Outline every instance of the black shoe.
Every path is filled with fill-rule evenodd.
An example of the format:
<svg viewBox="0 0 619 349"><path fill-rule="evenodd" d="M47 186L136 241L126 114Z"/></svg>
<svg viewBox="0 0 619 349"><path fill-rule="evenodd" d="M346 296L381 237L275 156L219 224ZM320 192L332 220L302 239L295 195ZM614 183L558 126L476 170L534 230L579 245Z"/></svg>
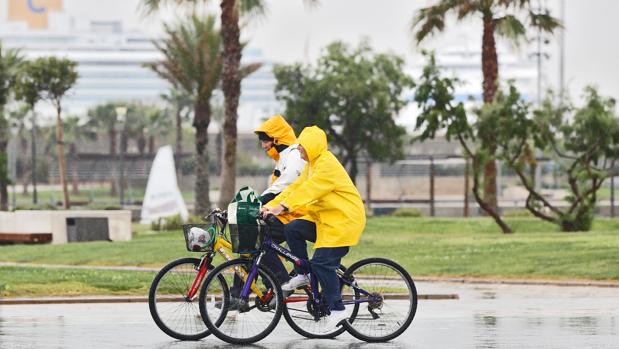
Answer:
<svg viewBox="0 0 619 349"><path fill-rule="evenodd" d="M241 300L237 297L231 297L229 302L228 305L228 310L235 310L239 308L239 300ZM219 301L215 303L215 308L220 309L223 307L224 302L223 301Z"/></svg>

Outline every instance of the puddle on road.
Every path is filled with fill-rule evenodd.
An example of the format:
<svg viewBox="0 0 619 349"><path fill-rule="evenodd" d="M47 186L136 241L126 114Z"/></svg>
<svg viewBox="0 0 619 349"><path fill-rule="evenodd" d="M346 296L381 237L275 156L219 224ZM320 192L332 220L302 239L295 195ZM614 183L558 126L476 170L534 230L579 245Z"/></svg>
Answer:
<svg viewBox="0 0 619 349"><path fill-rule="evenodd" d="M556 288L486 287L479 289L463 286L457 289L450 285L450 292L454 291L462 295L459 301L421 301L419 311L411 327L393 342L376 344L361 342L346 334L335 340L319 340L303 339L291 330L283 320L272 334L256 345L242 348L273 349L320 349L341 348L356 349L443 348L574 348L579 347L602 348L616 348L619 341L619 295L617 290ZM6 306L0 308L0 348L114 348L118 347L171 349L236 349L240 346L228 345L212 337L196 342L182 342L173 340L158 329L150 317L147 304L70 305ZM580 295L587 293L590 297L584 298Z"/></svg>

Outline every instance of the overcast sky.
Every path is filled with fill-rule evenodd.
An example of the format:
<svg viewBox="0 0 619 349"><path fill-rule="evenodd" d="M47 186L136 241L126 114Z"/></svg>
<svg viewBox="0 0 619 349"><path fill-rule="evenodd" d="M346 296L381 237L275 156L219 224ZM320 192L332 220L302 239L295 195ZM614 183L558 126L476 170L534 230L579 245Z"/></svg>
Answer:
<svg viewBox="0 0 619 349"><path fill-rule="evenodd" d="M413 45L409 28L415 9L436 1L390 0L322 0L319 6L308 8L302 0L267 0L268 12L264 18L246 28L244 32L251 45L262 49L267 59L282 63L289 63L297 61L314 61L322 47L337 39L356 44L363 36L368 37L376 50L393 52L405 56L409 65L419 64L416 53L419 49ZM602 93L619 97L619 45L616 36L619 32L619 21L615 18L619 12L619 0L565 0L566 5L565 32L565 80L573 95L579 95L586 84L594 84L600 87ZM146 19L136 13L139 0L64 0L65 11L92 19L111 20L122 18L126 28L156 33L160 31L161 21L158 15ZM465 23L448 25L446 31L425 47L437 49L462 46L479 47L481 32L480 20L472 20ZM545 50L552 56L544 65L543 70L547 80L555 86L558 81L558 40L555 36ZM559 0L543 0L559 17L558 6ZM173 8L163 10L165 19L174 17Z"/></svg>

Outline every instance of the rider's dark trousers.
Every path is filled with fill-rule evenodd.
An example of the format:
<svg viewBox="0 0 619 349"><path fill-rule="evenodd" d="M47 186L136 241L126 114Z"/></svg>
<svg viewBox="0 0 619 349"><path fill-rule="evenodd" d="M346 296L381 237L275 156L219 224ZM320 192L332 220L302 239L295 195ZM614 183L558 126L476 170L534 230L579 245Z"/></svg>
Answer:
<svg viewBox="0 0 619 349"><path fill-rule="evenodd" d="M342 302L339 281L336 271L339 267L341 262L341 258L348 253L350 247L336 247L332 248L316 248L314 254L310 261L312 270L318 277L325 299L328 304L330 310L345 310L344 306ZM297 257L308 260L307 245L306 241L316 242L316 227L315 223L305 220L298 219L292 221L284 227L286 240L291 251ZM299 273L304 272L295 265L295 270Z"/></svg>

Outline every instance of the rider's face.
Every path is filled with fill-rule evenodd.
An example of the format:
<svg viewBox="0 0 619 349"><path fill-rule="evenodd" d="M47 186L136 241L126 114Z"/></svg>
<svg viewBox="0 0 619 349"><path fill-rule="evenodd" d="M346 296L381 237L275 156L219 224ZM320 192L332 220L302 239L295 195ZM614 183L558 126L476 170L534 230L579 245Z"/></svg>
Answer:
<svg viewBox="0 0 619 349"><path fill-rule="evenodd" d="M261 147L265 152L272 148L273 146L273 141L262 141L261 139L260 143Z"/></svg>

